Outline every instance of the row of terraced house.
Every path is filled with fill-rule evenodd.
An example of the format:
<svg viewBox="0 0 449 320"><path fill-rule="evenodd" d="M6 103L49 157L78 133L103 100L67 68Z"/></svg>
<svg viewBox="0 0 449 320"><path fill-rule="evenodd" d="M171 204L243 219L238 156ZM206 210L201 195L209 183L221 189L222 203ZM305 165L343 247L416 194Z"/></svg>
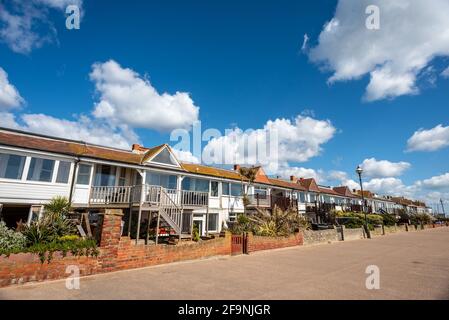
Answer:
<svg viewBox="0 0 449 320"><path fill-rule="evenodd" d="M234 171L179 161L167 144L151 148L133 145L132 150L124 150L13 130L0 128L0 205L1 219L14 228L19 221L29 223L43 215L43 206L56 196L66 196L71 202L75 211L88 213L91 218L106 208L116 208L124 210L122 233L139 237L143 229L156 225L157 237L171 235L189 238L195 225L201 235L218 233L245 210L251 211L257 208L271 210L276 206L282 209L293 209L313 222L321 222L330 210L345 211L361 211L362 207L369 212L383 214L388 213L393 214L403 210L410 213L424 213L430 211L423 202L378 195L368 191L364 192L364 205L360 192L344 186L332 187L318 185L314 178L291 177L287 180L267 176L262 167L254 167L257 172L254 182L250 183L239 174L239 165L234 165ZM245 193L249 200L245 209L243 198Z"/></svg>

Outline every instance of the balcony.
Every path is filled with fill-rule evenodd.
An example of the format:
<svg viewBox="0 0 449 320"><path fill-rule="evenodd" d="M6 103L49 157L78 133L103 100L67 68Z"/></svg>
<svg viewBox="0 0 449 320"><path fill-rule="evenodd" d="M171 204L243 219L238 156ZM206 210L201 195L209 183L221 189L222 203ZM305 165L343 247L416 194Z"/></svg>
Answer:
<svg viewBox="0 0 449 320"><path fill-rule="evenodd" d="M271 210L275 206L283 210L287 210L288 208L292 208L297 209L297 200L293 199L289 197L273 195L254 194L247 196L248 200L248 207L267 208L271 208Z"/></svg>
<svg viewBox="0 0 449 320"><path fill-rule="evenodd" d="M208 192L187 191L185 190L167 189L160 186L142 185L137 186L115 186L111 187L107 186L96 186L91 188L89 200L89 204L95 206L126 206L142 204L152 206L162 206L175 205L182 208L189 209L199 208L208 206L209 200L209 196ZM163 191L165 196L162 196Z"/></svg>

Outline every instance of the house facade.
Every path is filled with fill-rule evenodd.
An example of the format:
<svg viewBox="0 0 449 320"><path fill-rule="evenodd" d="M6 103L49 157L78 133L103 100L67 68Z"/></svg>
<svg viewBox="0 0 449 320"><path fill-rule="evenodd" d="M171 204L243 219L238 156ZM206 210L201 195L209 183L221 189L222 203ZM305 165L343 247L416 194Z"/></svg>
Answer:
<svg viewBox="0 0 449 320"><path fill-rule="evenodd" d="M123 234L128 234L138 239L142 236L149 237L150 230L154 230L153 237L174 236L190 238L195 227L201 235L220 232L223 226L230 225L243 211L271 210L275 207L294 210L315 222L321 222L325 211L332 209L344 211L354 210L362 204L360 194L351 192L347 187L319 187L315 180L292 177L288 180L269 178L261 167L251 168L257 172L253 182L239 174L240 167L236 165L232 170L182 162L178 160L169 146L165 144L152 148L146 148L136 144L129 150L125 150L7 129L0 129L0 201L1 219L13 228L18 221L27 222L37 219L43 214L43 206L56 196L68 197L76 211L94 213L106 208L120 208L124 210ZM372 197L366 199L373 213L391 213L391 206L405 206L390 199Z"/></svg>

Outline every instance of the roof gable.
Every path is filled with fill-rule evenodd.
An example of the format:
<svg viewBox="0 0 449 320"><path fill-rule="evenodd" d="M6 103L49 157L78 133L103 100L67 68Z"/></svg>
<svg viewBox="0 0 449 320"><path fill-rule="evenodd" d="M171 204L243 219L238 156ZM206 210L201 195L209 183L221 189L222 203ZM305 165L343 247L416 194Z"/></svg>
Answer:
<svg viewBox="0 0 449 320"><path fill-rule="evenodd" d="M172 166L180 168L181 164L176 157L173 152L171 148L166 144L150 149L146 152L144 157L143 164L151 163L155 164Z"/></svg>
<svg viewBox="0 0 449 320"><path fill-rule="evenodd" d="M305 187L308 191L315 192L319 193L320 191L320 190L315 180L316 179L311 178L309 179L300 179L299 181L302 186Z"/></svg>

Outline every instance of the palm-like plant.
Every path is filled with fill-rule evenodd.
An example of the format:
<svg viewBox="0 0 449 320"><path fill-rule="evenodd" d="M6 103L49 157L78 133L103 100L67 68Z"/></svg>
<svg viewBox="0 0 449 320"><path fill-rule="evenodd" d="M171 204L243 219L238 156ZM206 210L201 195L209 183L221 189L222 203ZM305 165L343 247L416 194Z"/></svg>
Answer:
<svg viewBox="0 0 449 320"><path fill-rule="evenodd" d="M71 203L64 197L54 197L49 203L44 206L44 214L42 218L36 221L33 221L30 225L25 227L23 231L29 245L32 245L38 243L48 243L56 240L64 236L77 234L76 227L71 221L66 218L71 209Z"/></svg>
<svg viewBox="0 0 449 320"><path fill-rule="evenodd" d="M65 197L57 196L52 199L48 204L44 205L44 211L46 215L50 215L54 217L57 216L66 216L71 210L71 204L69 200Z"/></svg>
<svg viewBox="0 0 449 320"><path fill-rule="evenodd" d="M244 212L246 215L246 208L249 204L249 200L247 192L245 190L243 182L243 181L245 177L248 182L248 187L250 187L254 182L256 178L257 174L257 168L251 167L250 168L240 167L239 169L239 173L241 177L242 191L243 196Z"/></svg>

